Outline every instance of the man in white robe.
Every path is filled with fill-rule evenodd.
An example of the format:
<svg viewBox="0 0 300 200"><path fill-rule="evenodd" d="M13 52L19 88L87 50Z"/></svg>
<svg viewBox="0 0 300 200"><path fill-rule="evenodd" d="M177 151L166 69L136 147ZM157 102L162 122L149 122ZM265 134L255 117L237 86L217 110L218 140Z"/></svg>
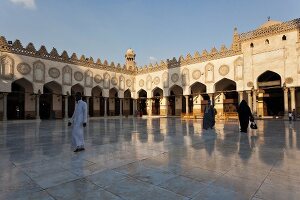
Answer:
<svg viewBox="0 0 300 200"><path fill-rule="evenodd" d="M71 119L72 120L68 122L68 126L71 126L73 122L72 135L72 144L77 148L73 151L76 152L85 150L84 145L84 134L83 136L84 131L84 127L86 127L87 119L87 106L86 102L82 101L81 94L78 92L75 97L76 101L75 109L73 115Z"/></svg>

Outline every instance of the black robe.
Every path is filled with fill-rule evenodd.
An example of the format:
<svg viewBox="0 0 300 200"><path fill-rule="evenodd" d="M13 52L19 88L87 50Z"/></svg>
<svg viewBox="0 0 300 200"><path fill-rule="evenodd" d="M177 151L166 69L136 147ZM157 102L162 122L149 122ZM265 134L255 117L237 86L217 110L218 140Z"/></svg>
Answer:
<svg viewBox="0 0 300 200"><path fill-rule="evenodd" d="M239 106L238 110L238 114L240 123L241 130L239 131L243 132L247 132L248 127L249 123L249 120L253 118L250 108L247 104L245 100L242 100L242 101Z"/></svg>

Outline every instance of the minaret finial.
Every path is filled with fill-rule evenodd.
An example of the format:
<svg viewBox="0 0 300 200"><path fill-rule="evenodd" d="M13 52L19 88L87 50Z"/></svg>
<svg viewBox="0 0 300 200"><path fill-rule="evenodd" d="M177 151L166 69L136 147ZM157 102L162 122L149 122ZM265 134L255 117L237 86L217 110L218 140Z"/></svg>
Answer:
<svg viewBox="0 0 300 200"><path fill-rule="evenodd" d="M270 21L270 16L268 16L268 21Z"/></svg>

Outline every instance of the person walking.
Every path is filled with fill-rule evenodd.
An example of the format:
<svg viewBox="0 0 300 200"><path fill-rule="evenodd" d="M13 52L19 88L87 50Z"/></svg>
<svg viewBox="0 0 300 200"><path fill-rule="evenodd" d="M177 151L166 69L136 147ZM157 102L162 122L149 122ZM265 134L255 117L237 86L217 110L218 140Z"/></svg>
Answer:
<svg viewBox="0 0 300 200"><path fill-rule="evenodd" d="M292 112L293 120L294 121L298 120L297 119L297 113L295 109L294 108Z"/></svg>
<svg viewBox="0 0 300 200"><path fill-rule="evenodd" d="M72 135L72 145L75 146L76 149L73 151L76 152L85 150L84 145L84 134L83 136L84 131L84 127L86 127L87 121L87 103L82 100L81 93L77 92L75 96L76 103L74 112L72 116L71 121L68 122L68 126L71 126L73 122Z"/></svg>
<svg viewBox="0 0 300 200"><path fill-rule="evenodd" d="M253 116L250 109L250 108L245 100L242 100L240 104L239 105L238 110L238 114L241 130L240 128L240 132L247 133L248 126L249 124L249 119L252 123L254 120Z"/></svg>
<svg viewBox="0 0 300 200"><path fill-rule="evenodd" d="M215 110L211 104L210 106L210 101L209 101L205 108L204 112L203 121L203 129L207 130L209 128L213 128L215 124Z"/></svg>

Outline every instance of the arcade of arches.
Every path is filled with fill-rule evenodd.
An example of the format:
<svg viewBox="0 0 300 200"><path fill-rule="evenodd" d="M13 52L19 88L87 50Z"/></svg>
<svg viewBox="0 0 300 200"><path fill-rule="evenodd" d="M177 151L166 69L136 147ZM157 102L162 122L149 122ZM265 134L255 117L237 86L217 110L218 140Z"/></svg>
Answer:
<svg viewBox="0 0 300 200"><path fill-rule="evenodd" d="M270 71L266 71L257 78L257 90L243 91L236 91L236 83L229 79L224 78L214 84L215 93L206 94L206 85L200 82L196 82L190 86L190 95L183 95L183 88L177 85L173 85L169 90L167 96L162 89L157 87L151 92L152 98L147 98L147 91L141 89L138 93L138 98L134 100L131 96L131 92L129 89L124 92L123 98L120 98L117 88L111 88L109 91L109 97L103 97L102 93L103 89L98 86L94 87L91 92L92 96L84 96L83 100L87 102L89 110L89 116L93 117L102 116L125 116L137 114L149 115L172 116L179 116L184 113L192 113L199 116L203 114L205 105L211 102L215 107L219 116L226 115L226 113L236 113L238 104L243 98L247 101L254 114L258 116L283 116L290 110L297 109L300 105L296 105L297 99L300 99L300 90L297 88L292 88L282 87L281 78L277 73ZM62 95L62 89L61 85L54 81L44 84L43 91L39 90L37 94L33 94L33 84L24 78L14 81L11 85L11 93L2 93L2 101L4 101L3 114L5 120L5 112L7 119L34 119L38 118L45 119L57 119L71 117L74 110L75 104L74 93L79 92L84 95L84 87L79 84L71 86L71 95Z"/></svg>

